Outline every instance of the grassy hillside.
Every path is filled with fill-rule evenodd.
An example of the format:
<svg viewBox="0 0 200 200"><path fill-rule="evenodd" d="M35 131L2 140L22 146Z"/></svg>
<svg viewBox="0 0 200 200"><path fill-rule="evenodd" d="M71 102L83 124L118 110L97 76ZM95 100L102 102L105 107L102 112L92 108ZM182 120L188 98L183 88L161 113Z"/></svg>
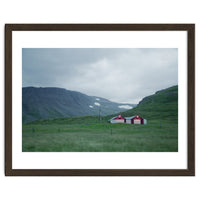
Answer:
<svg viewBox="0 0 200 200"><path fill-rule="evenodd" d="M121 113L123 117L124 116L133 116L138 114L139 115L144 118L148 120L175 120L177 123L178 117L178 86L175 86L159 91L154 94L150 96L148 96L142 99L136 107L127 111ZM117 115L110 115L105 117L107 120Z"/></svg>
<svg viewBox="0 0 200 200"><path fill-rule="evenodd" d="M99 121L99 116L80 116L78 117L67 117L51 119L36 120L36 121L25 123L28 125L48 125L55 124L53 125L60 124L69 124L67 125L74 124L86 124L97 123L101 122ZM103 122L105 122L105 118L108 118L106 117L101 117L102 120L100 121Z"/></svg>

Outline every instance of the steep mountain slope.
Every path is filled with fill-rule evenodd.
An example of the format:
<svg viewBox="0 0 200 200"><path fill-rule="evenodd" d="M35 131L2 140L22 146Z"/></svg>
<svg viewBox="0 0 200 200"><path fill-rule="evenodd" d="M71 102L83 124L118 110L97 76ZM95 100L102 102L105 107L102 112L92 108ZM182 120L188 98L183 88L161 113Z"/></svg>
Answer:
<svg viewBox="0 0 200 200"><path fill-rule="evenodd" d="M122 113L123 116L132 116L137 114L147 119L160 119L173 120L177 121L178 119L178 86L174 86L172 87L158 91L154 94L150 96L143 98L135 108L129 110Z"/></svg>
<svg viewBox="0 0 200 200"><path fill-rule="evenodd" d="M90 115L99 115L99 111L103 115L107 115L120 112L127 110L127 109L118 107L124 105L122 104L115 103L103 98L91 96L86 95L79 92L72 91L60 88L44 88L26 87L22 89L22 108L23 122L28 122L41 119L45 119L65 117L81 116ZM128 105L133 107L136 105L129 104L125 104Z"/></svg>

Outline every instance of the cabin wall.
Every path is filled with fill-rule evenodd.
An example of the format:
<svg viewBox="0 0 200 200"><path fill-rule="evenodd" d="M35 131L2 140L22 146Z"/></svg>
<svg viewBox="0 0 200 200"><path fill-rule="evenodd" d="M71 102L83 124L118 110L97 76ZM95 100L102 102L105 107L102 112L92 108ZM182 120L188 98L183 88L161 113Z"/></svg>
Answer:
<svg viewBox="0 0 200 200"><path fill-rule="evenodd" d="M130 119L126 119L126 123L128 124L132 124L132 120Z"/></svg>
<svg viewBox="0 0 200 200"><path fill-rule="evenodd" d="M139 119L134 119L133 123L136 124L141 124L141 120Z"/></svg>
<svg viewBox="0 0 200 200"><path fill-rule="evenodd" d="M111 120L111 123L124 123L126 121L123 119L119 119L115 120Z"/></svg>

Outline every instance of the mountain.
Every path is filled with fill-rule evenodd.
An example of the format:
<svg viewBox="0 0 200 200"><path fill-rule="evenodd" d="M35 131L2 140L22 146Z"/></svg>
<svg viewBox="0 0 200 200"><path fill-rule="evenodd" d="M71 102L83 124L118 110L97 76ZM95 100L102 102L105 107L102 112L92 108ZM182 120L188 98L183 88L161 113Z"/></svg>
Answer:
<svg viewBox="0 0 200 200"><path fill-rule="evenodd" d="M144 118L148 120L155 119L159 119L172 120L177 121L178 119L178 86L174 86L169 88L158 91L154 94L146 97L142 99L136 107L122 113L120 113L124 116L133 116L137 114Z"/></svg>
<svg viewBox="0 0 200 200"><path fill-rule="evenodd" d="M67 117L79 116L94 115L99 115L99 111L102 116L103 116L112 114L122 112L137 105L132 104L124 104L112 102L104 98L92 96L87 95L79 92L67 90L66 89L51 87L45 88L39 87L41 88L31 87L23 87L22 90L22 118L23 122L28 122L36 120L45 119Z"/></svg>
<svg viewBox="0 0 200 200"><path fill-rule="evenodd" d="M154 94L143 98L136 107L133 108L124 112L120 112L121 115L126 117L131 116L137 115L137 114L146 119L148 119L147 120L149 124L151 120L161 121L160 120L168 121L172 121L176 123L178 122L178 86L174 86L169 88L158 91ZM88 116L80 117L82 116L78 117L73 117L61 118L46 120L42 120L31 122L31 124L74 124L81 123L79 124L90 123L99 123L99 121L97 117L93 116ZM105 116L102 118L102 122L108 122L108 120L115 116L119 114L119 113L114 114Z"/></svg>

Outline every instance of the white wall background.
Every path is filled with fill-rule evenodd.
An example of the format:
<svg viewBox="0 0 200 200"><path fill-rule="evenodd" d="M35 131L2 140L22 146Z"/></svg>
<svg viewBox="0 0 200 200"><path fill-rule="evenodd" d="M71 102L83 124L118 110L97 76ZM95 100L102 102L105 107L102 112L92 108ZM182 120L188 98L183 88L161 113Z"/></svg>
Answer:
<svg viewBox="0 0 200 200"><path fill-rule="evenodd" d="M116 199L152 199L156 200L183 199L190 199L195 200L200 199L200 160L198 157L200 150L200 138L198 134L200 130L200 124L196 123L196 177L5 177L4 174L4 84L4 24L7 23L196 23L196 78L199 73L198 65L200 60L198 55L200 52L199 34L200 36L200 17L198 0L170 0L166 1L154 0L125 0L121 1L115 0L103 0L99 1L89 0L75 0L71 1L65 0L59 0L55 1L49 0L32 0L28 1L22 0L1 0L0 5L0 44L1 82L0 90L2 98L0 100L1 119L0 124L1 129L0 158L0 199L5 200L17 199L21 200L60 199L85 199L89 200ZM200 80L196 79L196 102L200 102L200 96L198 92L200 83ZM200 121L200 108L198 103L196 106L196 121Z"/></svg>

